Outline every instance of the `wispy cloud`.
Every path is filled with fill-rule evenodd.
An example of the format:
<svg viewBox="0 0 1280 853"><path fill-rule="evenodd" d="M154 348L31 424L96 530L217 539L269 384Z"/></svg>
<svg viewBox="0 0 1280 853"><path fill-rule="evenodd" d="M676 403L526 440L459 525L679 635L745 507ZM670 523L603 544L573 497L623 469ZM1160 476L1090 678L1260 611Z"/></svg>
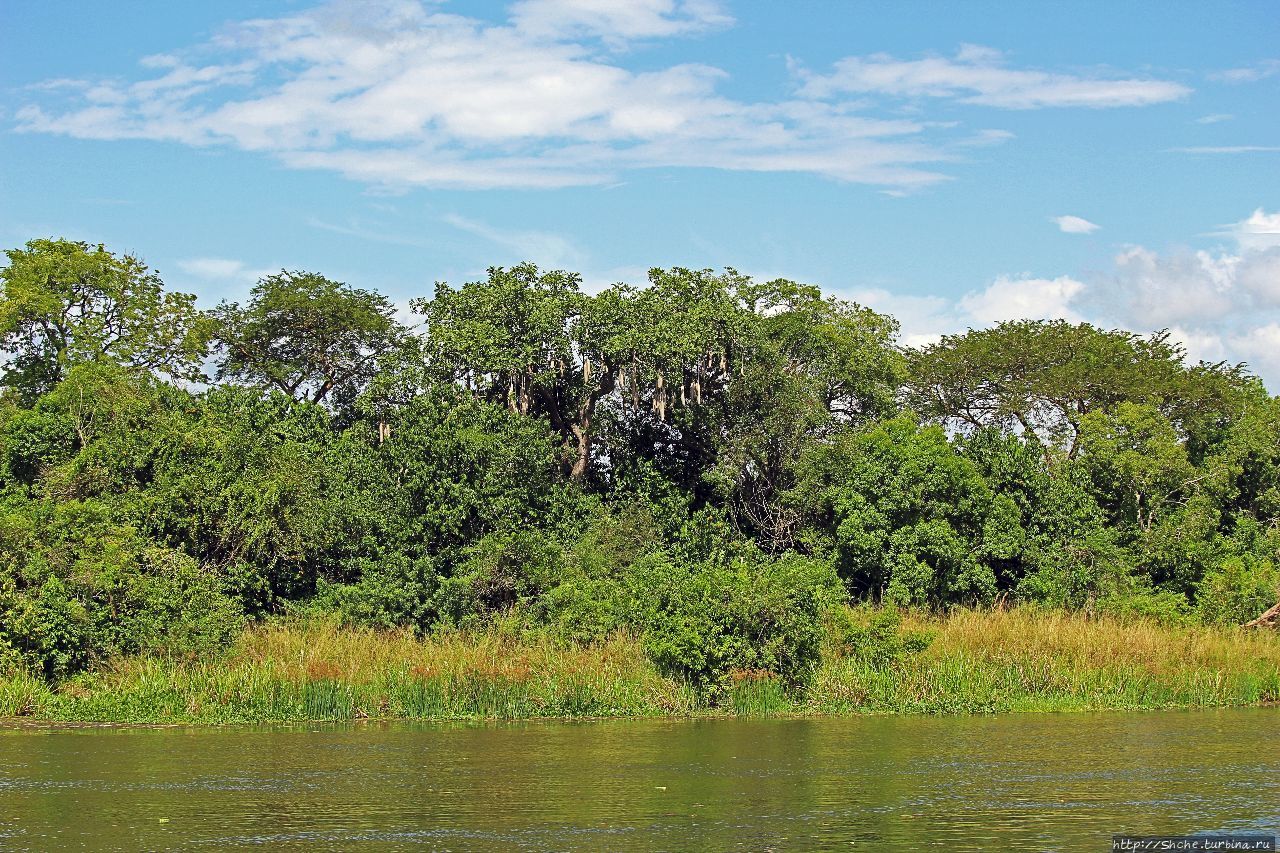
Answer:
<svg viewBox="0 0 1280 853"><path fill-rule="evenodd" d="M733 23L717 0L518 0L500 24L449 13L443 5L423 0L334 0L311 10L233 25L202 46L144 58L138 80L57 80L27 91L30 100L15 112L18 130L93 139L148 139L198 146L230 146L273 156L291 168L328 170L388 191L417 186L476 189L611 186L629 170L680 167L814 174L845 182L873 184L900 194L946 179L943 165L958 158L963 147L1005 142L1011 133L901 117L896 98L930 96L1010 108L1046 106L1139 106L1182 97L1189 90L1171 81L1067 74L1010 68L997 51L968 45L953 59L897 60L882 56L842 59L828 77L800 72L792 94L769 101L742 100L722 93L728 73L704 63L649 64L641 71L622 63L623 49L639 41L691 36Z"/></svg>
<svg viewBox="0 0 1280 853"><path fill-rule="evenodd" d="M181 272L191 277L205 282L239 284L256 281L264 276L271 274L274 270L253 267L239 260L220 258L202 257L178 260L175 264Z"/></svg>
<svg viewBox="0 0 1280 853"><path fill-rule="evenodd" d="M456 214L447 214L441 219L455 228L483 239L510 252L514 261L531 261L545 268L575 269L583 267L587 256L568 239L561 235L543 231L518 229L512 230L497 228L483 222Z"/></svg>
<svg viewBox="0 0 1280 853"><path fill-rule="evenodd" d="M1258 145L1236 145L1232 146L1200 146L1180 147L1168 149L1170 152L1192 154L1235 154L1254 153L1275 152L1280 151L1280 146Z"/></svg>
<svg viewBox="0 0 1280 853"><path fill-rule="evenodd" d="M367 241L420 248L429 248L433 245L424 238L390 232L381 228L369 227L356 220L349 220L346 224L328 222L312 216L306 221L309 227Z"/></svg>
<svg viewBox="0 0 1280 853"><path fill-rule="evenodd" d="M935 56L904 60L885 54L846 58L836 62L830 75L802 72L805 82L801 92L816 99L848 94L875 94L906 98L951 98L967 103L1009 109L1030 109L1050 107L1077 107L1104 108L1148 105L1181 99L1192 91L1180 83L1158 79L1076 75L1008 67L1001 52L986 47L966 45L952 58Z"/></svg>
<svg viewBox="0 0 1280 853"><path fill-rule="evenodd" d="M1217 113L1215 114L1210 114L1200 117L1195 120L1197 124L1214 124L1234 119L1234 114Z"/></svg>
<svg viewBox="0 0 1280 853"><path fill-rule="evenodd" d="M1234 83L1249 83L1280 75L1280 59L1266 59L1249 66L1240 67L1214 72L1209 75L1210 79L1221 82Z"/></svg>
<svg viewBox="0 0 1280 853"><path fill-rule="evenodd" d="M1092 222L1080 217L1072 215L1063 215L1051 219L1059 228L1063 233L1078 234L1087 234L1098 230L1100 226Z"/></svg>

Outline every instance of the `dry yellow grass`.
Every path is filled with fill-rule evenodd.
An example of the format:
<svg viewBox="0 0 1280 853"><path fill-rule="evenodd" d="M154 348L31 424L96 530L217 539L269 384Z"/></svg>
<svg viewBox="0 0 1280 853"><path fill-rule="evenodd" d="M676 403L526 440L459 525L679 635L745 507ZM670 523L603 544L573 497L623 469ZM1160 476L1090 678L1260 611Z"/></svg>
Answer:
<svg viewBox="0 0 1280 853"><path fill-rule="evenodd" d="M1166 626L1147 621L1125 621L1110 617L1088 617L1079 613L1047 612L1018 608L1002 611L958 610L939 620L908 618L904 623L909 627L932 629L938 633L932 649L936 655L956 650L993 663L1049 662L1072 669L1142 669L1155 674L1168 675L1195 669L1242 671L1261 667L1280 669L1280 635L1269 630Z"/></svg>

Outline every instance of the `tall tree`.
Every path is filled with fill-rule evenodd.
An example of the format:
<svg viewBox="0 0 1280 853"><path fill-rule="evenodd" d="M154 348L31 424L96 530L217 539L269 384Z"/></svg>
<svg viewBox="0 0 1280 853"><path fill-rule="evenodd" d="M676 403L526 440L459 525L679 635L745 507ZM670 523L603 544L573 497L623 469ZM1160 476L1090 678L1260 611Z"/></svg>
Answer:
<svg viewBox="0 0 1280 853"><path fill-rule="evenodd" d="M210 320L196 309L194 295L166 291L159 275L131 253L119 257L104 248L62 239L30 240L24 248L6 251L9 263L0 273L0 347L12 356L4 372L4 383L33 396L51 389L78 363L112 362L137 371L151 371L190 381L201 377L200 364L206 353L210 330Z"/></svg>
<svg viewBox="0 0 1280 853"><path fill-rule="evenodd" d="M394 305L382 295L337 282L313 272L282 272L264 278L252 289L250 301L244 306L224 302L212 312L218 322L216 341L219 349L218 378L243 381L281 391L295 399L321 403L336 397L353 398L377 373L377 359L395 348L406 331L394 318Z"/></svg>
<svg viewBox="0 0 1280 853"><path fill-rule="evenodd" d="M1090 413L1124 402L1155 405L1188 435L1221 428L1218 421L1243 408L1249 383L1241 365L1203 364L1189 368L1184 363L1185 351L1163 331L1146 337L1060 321L1009 321L995 327L949 336L912 354L909 400L921 412L959 428L1014 427L1036 435L1046 447L1060 446L1073 458L1078 449L1082 419Z"/></svg>

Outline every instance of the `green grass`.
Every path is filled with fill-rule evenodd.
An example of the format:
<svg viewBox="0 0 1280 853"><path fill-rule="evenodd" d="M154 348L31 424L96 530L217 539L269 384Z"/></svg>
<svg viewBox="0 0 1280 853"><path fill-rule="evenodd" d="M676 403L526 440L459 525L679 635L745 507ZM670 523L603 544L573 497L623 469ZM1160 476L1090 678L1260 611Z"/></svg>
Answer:
<svg viewBox="0 0 1280 853"><path fill-rule="evenodd" d="M0 678L0 717L93 722L198 723L343 720L366 718L443 719L570 717L904 713L970 713L1190 707L1258 704L1280 700L1280 637L1275 632L1176 627L1015 608L1009 611L957 611L946 617L908 616L904 628L931 631L936 638L925 651L878 665L829 648L806 690L787 692L778 680L762 672L734 673L714 702L655 670L637 639L622 634L589 646L567 646L544 637L523 637L496 630L417 639L408 633L342 629L325 622L265 625L250 629L221 657L195 661L137 658L118 659L54 687L22 673Z"/></svg>

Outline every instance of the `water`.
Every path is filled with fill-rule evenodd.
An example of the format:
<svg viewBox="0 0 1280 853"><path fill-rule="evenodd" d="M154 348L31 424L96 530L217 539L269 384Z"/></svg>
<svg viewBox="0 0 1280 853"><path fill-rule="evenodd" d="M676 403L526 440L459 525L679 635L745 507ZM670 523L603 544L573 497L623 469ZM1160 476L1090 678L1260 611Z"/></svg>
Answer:
<svg viewBox="0 0 1280 853"><path fill-rule="evenodd" d="M1280 707L1215 711L1004 716L980 718L877 718L790 720L623 721L484 725L373 724L309 728L0 729L0 849L138 849L733 850L1108 850L1111 833L1280 832Z"/></svg>

